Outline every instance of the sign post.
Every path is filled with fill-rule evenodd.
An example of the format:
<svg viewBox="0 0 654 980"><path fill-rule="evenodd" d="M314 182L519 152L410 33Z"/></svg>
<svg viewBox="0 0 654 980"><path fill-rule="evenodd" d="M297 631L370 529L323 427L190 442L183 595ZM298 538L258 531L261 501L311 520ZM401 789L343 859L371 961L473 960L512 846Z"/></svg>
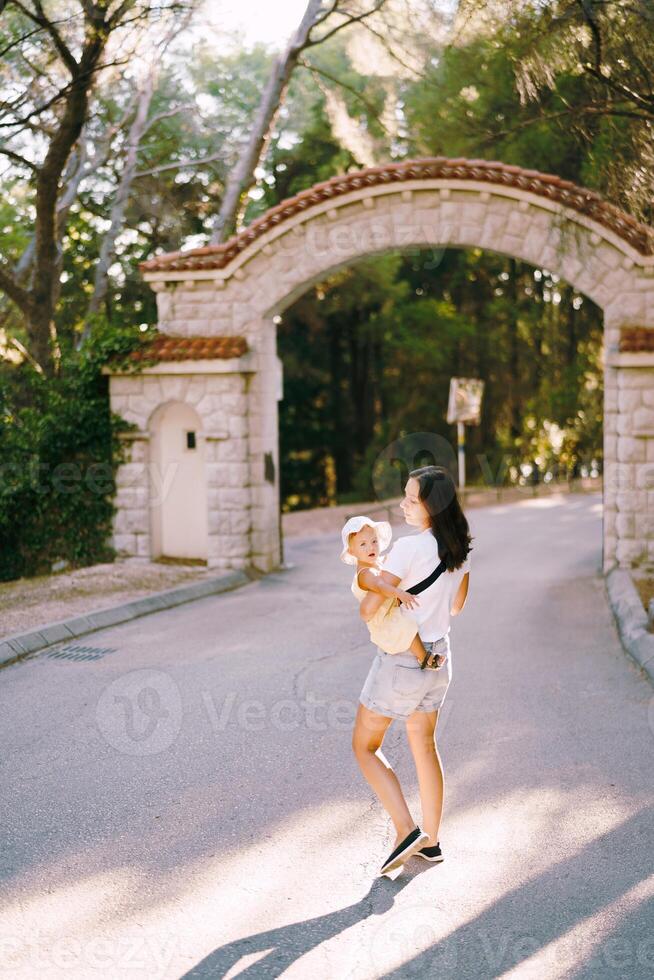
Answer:
<svg viewBox="0 0 654 980"><path fill-rule="evenodd" d="M279 501L278 522L278 528L280 547L280 563L279 568L282 570L288 570L293 568L294 564L285 562L284 553L283 518L282 515L281 500ZM276 368L275 375L276 397L277 402L281 401L284 397L283 388L283 361L276 355ZM279 493L281 490L281 461L280 444L279 423L277 426L277 456L279 463L278 487Z"/></svg>
<svg viewBox="0 0 654 980"><path fill-rule="evenodd" d="M447 417L448 424L457 423L458 481L460 490L465 487L465 423L472 424L479 424L480 418L481 401L484 387L484 381L477 379L452 377L450 383Z"/></svg>
<svg viewBox="0 0 654 980"><path fill-rule="evenodd" d="M458 464L458 477L459 487L462 488L465 486L465 425L463 421L457 421L457 442Z"/></svg>

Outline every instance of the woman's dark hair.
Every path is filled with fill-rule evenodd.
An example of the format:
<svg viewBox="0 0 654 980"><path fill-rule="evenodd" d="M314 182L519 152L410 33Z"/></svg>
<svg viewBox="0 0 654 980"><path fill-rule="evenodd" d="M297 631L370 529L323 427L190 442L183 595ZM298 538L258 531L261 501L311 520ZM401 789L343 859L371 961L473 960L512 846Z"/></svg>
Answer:
<svg viewBox="0 0 654 980"><path fill-rule="evenodd" d="M441 465L427 465L411 471L408 476L417 480L419 485L419 498L429 513L432 533L437 541L440 560L445 560L448 572L459 568L471 550L471 537L467 520L463 513L457 496L455 484L448 470Z"/></svg>

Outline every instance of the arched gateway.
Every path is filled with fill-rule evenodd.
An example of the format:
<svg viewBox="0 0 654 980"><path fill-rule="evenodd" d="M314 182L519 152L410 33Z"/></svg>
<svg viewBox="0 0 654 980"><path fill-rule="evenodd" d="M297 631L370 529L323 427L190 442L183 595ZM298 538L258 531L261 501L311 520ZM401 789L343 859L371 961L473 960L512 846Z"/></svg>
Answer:
<svg viewBox="0 0 654 980"><path fill-rule="evenodd" d="M158 406L171 401L187 403L196 413L202 427L186 438L184 453L202 452L202 463L194 469L206 483L196 496L207 501L207 564L224 569L253 565L267 572L280 562L279 522L278 399L281 395L274 318L314 283L338 268L371 254L413 246L475 246L502 253L555 272L597 303L604 313L605 400L604 405L604 569L654 560L654 232L590 191L551 175L491 161L433 158L387 164L332 178L281 203L224 244L157 256L141 265L144 277L157 294L160 335L146 351L155 363L134 374L108 367L112 408L139 426L132 437L131 460L119 468L114 544L121 556L157 557L150 490L158 481L162 494L175 473L158 471L150 450L153 417L162 425ZM137 367L142 352L132 355Z"/></svg>

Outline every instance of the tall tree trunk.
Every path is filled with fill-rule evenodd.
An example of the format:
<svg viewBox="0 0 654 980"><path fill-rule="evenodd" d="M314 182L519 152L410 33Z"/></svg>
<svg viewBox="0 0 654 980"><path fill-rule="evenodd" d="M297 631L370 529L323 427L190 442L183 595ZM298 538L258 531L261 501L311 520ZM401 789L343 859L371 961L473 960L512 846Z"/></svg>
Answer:
<svg viewBox="0 0 654 980"><path fill-rule="evenodd" d="M84 327L77 344L78 350L87 341L91 330L92 318L101 308L108 293L109 269L114 259L116 240L121 231L132 185L137 168L138 154L141 141L148 127L148 118L155 87L156 68L148 73L139 92L135 115L129 129L125 159L121 177L110 213L110 225L104 236L94 274L94 289L89 303Z"/></svg>
<svg viewBox="0 0 654 980"><path fill-rule="evenodd" d="M508 266L509 279L507 283L507 293L509 300L508 310L509 384L508 396L509 404L509 424L512 441L519 438L522 426L519 395L519 358L518 315L519 311L517 277L517 264L515 258L509 258Z"/></svg>
<svg viewBox="0 0 654 980"><path fill-rule="evenodd" d="M52 317L54 307L52 303L44 301L41 306L37 302L25 315L25 327L28 339L29 353L39 367L42 374L46 376L52 376L55 371L56 332Z"/></svg>
<svg viewBox="0 0 654 980"><path fill-rule="evenodd" d="M373 436L374 402L373 357L373 350L370 332L370 326L368 322L360 333L359 338L359 378L360 400L359 435L360 452L364 455Z"/></svg>
<svg viewBox="0 0 654 980"><path fill-rule="evenodd" d="M375 367L375 391L373 425L375 428L383 423L388 413L388 402L386 393L384 373L384 344L382 335L378 334L375 340L373 350L373 359Z"/></svg>
<svg viewBox="0 0 654 980"><path fill-rule="evenodd" d="M263 152L273 122L281 106L283 97L298 59L307 43L309 32L314 25L324 0L309 0L306 10L292 40L276 60L250 129L250 134L240 153L236 165L229 175L218 214L213 225L212 243L221 243L233 233L236 223L242 195L254 184L254 172Z"/></svg>
<svg viewBox="0 0 654 980"><path fill-rule="evenodd" d="M44 161L38 172L36 187L35 268L34 284L31 293L33 309L28 318L27 327L34 357L39 361L46 375L56 373L58 357L57 339L54 314L61 290L57 203L59 198L59 184L71 152L79 138L86 118L91 80L106 44L106 35L98 29L84 51L66 103L61 124L50 144Z"/></svg>
<svg viewBox="0 0 654 980"><path fill-rule="evenodd" d="M110 14L106 3L94 3L89 0L83 4L84 20L84 41L79 61L75 58L58 31L56 21L49 19L40 3L34 5L36 10L20 5L23 14L52 37L62 67L70 77L70 82L61 93L61 111L49 141L43 162L33 166L35 177L35 214L33 264L33 274L29 287L23 286L26 266L18 271L0 264L0 287L21 311L25 319L31 354L44 375L53 375L58 370L60 359L54 316L61 289L61 255L60 250L62 214L59 205L62 189L62 176L65 172L72 152L80 137L87 115L89 97L103 54L112 31L120 26L134 4L134 0L123 0Z"/></svg>
<svg viewBox="0 0 654 980"><path fill-rule="evenodd" d="M567 308L567 334L566 357L568 366L572 366L575 362L577 354L577 311L573 305L574 291L571 287L566 287L564 294Z"/></svg>
<svg viewBox="0 0 654 980"><path fill-rule="evenodd" d="M350 386L352 403L354 408L353 428L355 449L360 457L364 455L372 435L371 408L372 387L371 382L371 348L367 335L363 336L359 326L366 315L366 311L354 309L352 313L352 319L348 325L350 360Z"/></svg>
<svg viewBox="0 0 654 980"><path fill-rule="evenodd" d="M361 453L361 433L360 422L362 412L360 378L360 353L358 335L358 317L355 322L349 321L348 326L348 337L350 361L349 384L351 401L353 408L353 440L356 453Z"/></svg>
<svg viewBox="0 0 654 980"><path fill-rule="evenodd" d="M75 148L71 153L62 180L63 192L57 204L56 215L58 234L58 252L62 255L62 242L66 219L71 206L75 199L82 179L89 171L86 167L86 142L83 130ZM35 246L35 237L33 236L24 250L15 267L15 277L20 284L33 281Z"/></svg>
<svg viewBox="0 0 654 980"><path fill-rule="evenodd" d="M336 473L337 493L347 492L351 488L352 474L352 459L349 444L343 400L342 382L344 375L344 366L341 323L331 317L327 324L329 340L329 357L330 377L329 382L332 425L332 450Z"/></svg>
<svg viewBox="0 0 654 980"><path fill-rule="evenodd" d="M225 188L219 212L214 222L211 243L216 244L224 241L235 231L243 196L255 181L254 172L262 156L274 121L282 104L292 74L303 52L350 24L362 21L382 8L386 0L374 0L370 8L354 14L345 10L340 11L340 0L309 0L300 24L287 47L276 59L252 123L249 136L242 148L235 166L229 175ZM322 23L331 15L339 13L344 17L343 21L325 33L321 39L311 40L310 35L313 28Z"/></svg>
<svg viewBox="0 0 654 980"><path fill-rule="evenodd" d="M533 386L536 392L540 392L540 387L543 376L543 337L544 325L546 314L544 296L544 281L542 276L540 280L535 280L534 289L539 295L540 299L539 308L539 317L535 319L532 332L533 352Z"/></svg>

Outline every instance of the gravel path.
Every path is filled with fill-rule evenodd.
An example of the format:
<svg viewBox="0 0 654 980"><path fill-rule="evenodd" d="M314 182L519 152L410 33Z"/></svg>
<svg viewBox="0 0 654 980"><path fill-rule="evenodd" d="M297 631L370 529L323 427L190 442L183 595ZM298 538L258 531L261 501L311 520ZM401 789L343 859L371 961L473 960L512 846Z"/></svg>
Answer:
<svg viewBox="0 0 654 980"><path fill-rule="evenodd" d="M40 626L143 597L153 593L219 575L217 570L195 565L167 564L155 562L140 563L117 562L99 564L61 573L0 583L0 638L35 629Z"/></svg>

